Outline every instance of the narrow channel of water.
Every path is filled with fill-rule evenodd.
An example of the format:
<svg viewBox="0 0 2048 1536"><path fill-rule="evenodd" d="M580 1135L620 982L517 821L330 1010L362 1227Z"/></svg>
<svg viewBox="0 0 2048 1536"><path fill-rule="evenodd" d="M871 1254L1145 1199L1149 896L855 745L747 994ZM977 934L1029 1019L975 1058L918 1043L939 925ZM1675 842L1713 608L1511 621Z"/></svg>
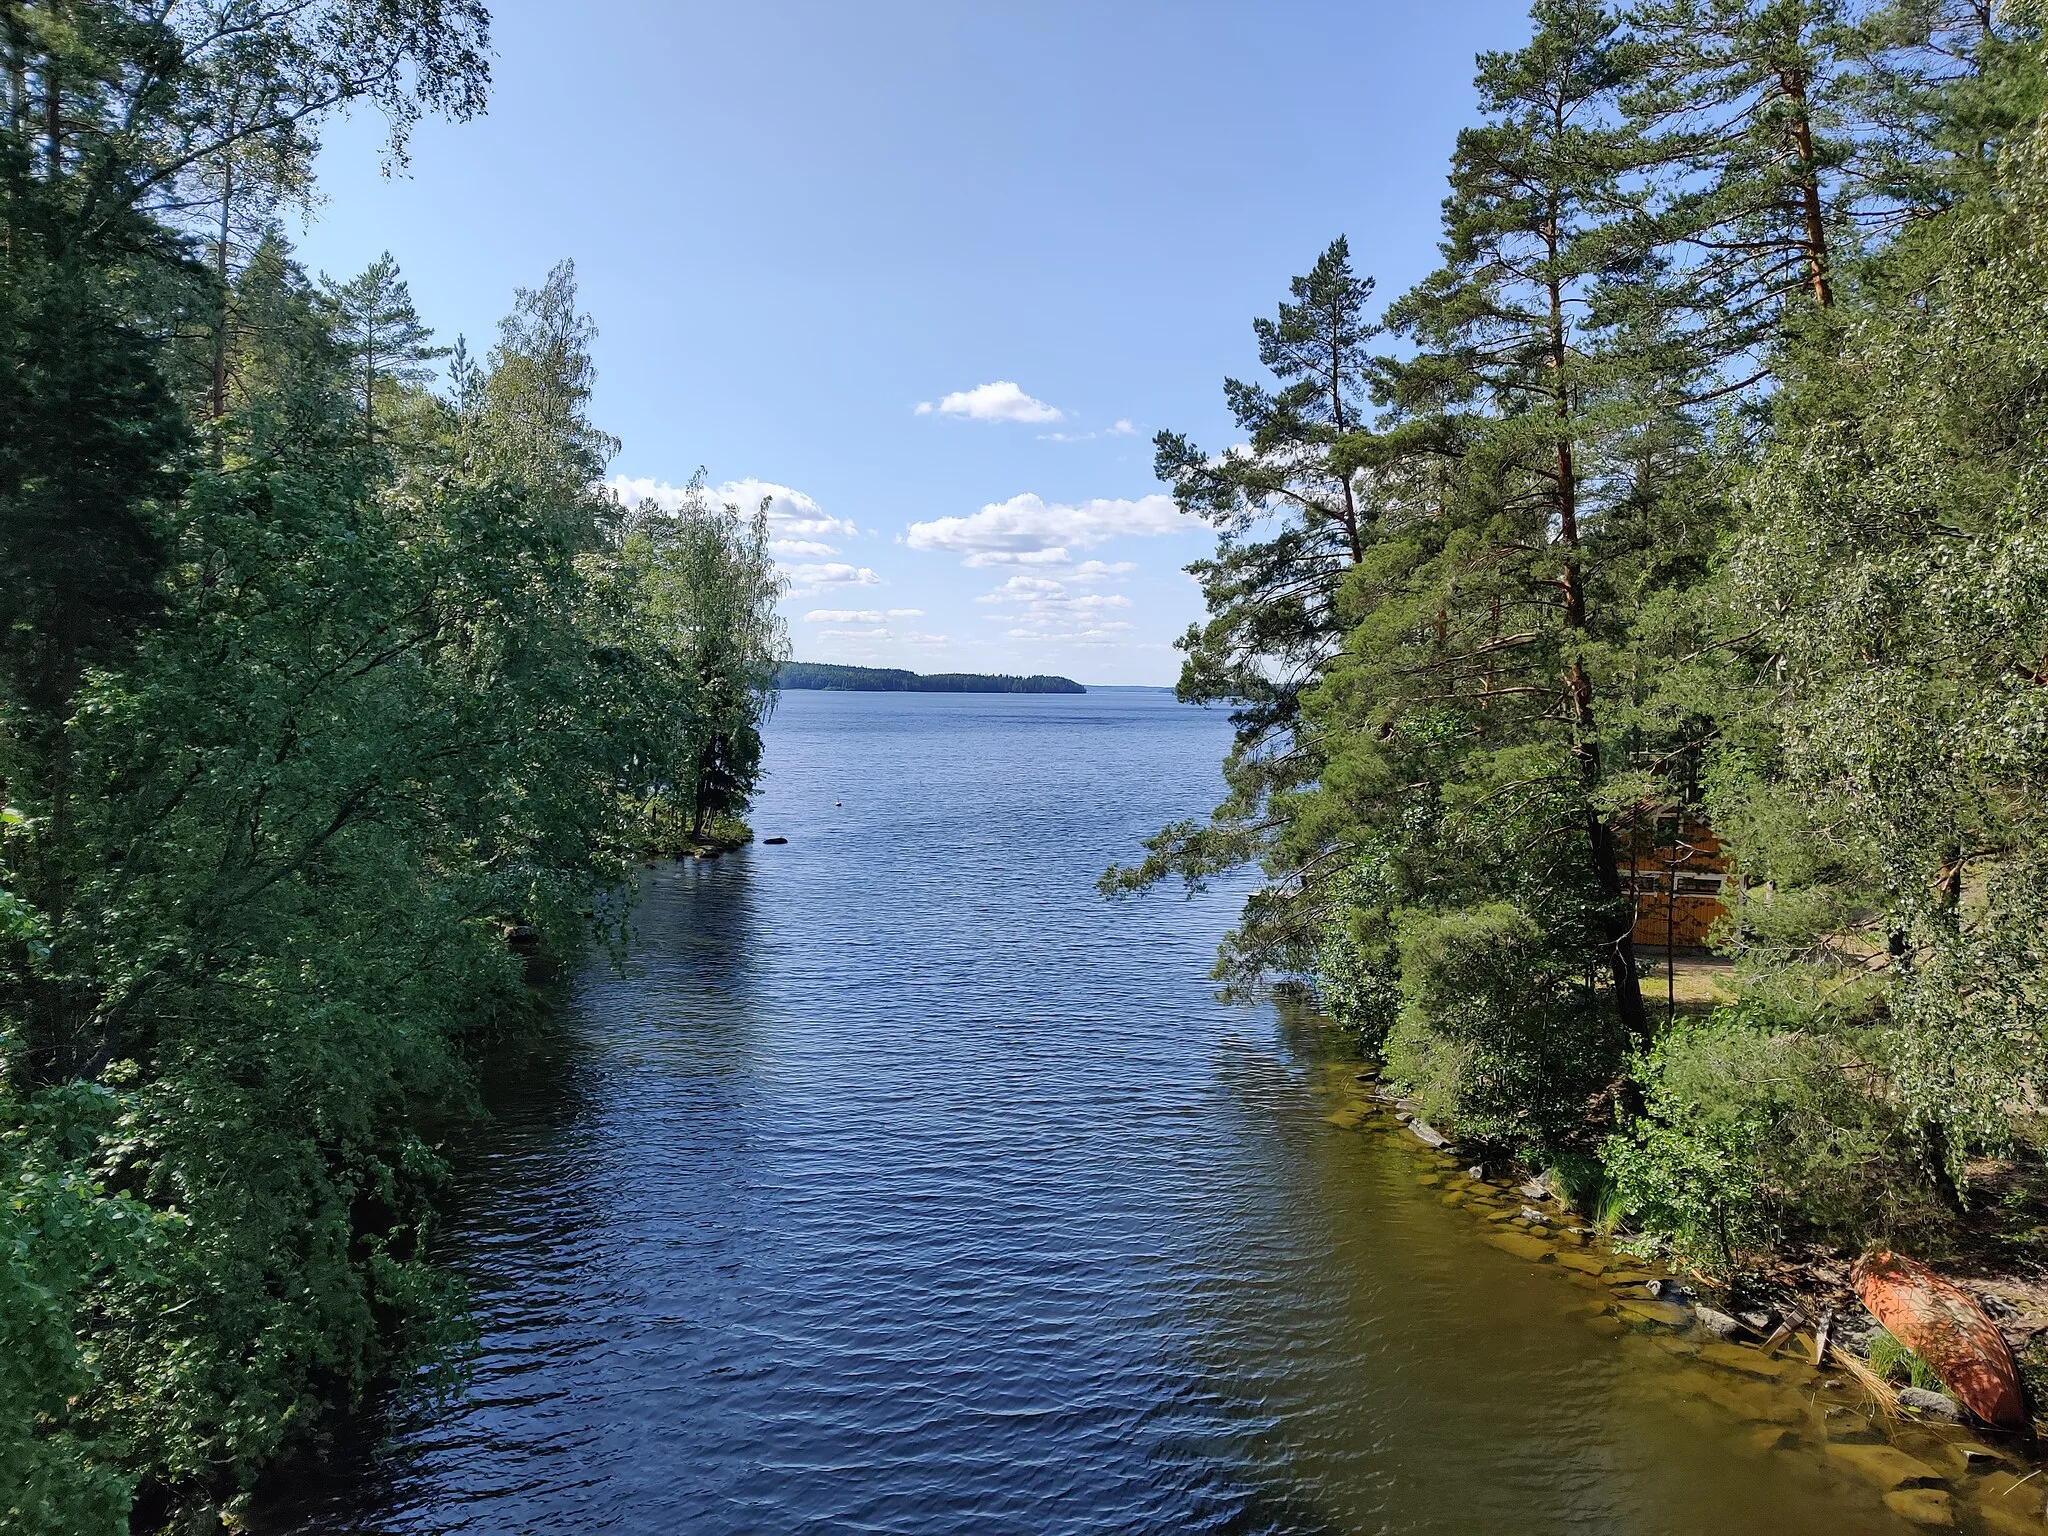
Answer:
<svg viewBox="0 0 2048 1536"><path fill-rule="evenodd" d="M1205 974L1239 892L1105 905L1091 882L1165 820L1207 812L1228 723L1157 692L1112 690L1076 697L790 694L773 724L758 831L790 843L648 872L638 952L624 977L595 964L577 980L559 1030L489 1085L496 1116L465 1148L451 1252L479 1294L483 1353L467 1400L294 1484L259 1524L270 1532L903 1533L910 1536L1076 1533L1849 1533L1902 1531L1871 1485L1816 1454L1792 1454L1700 1372L1606 1317L1608 1296L1489 1247L1397 1138L1331 1124L1335 1071L1312 1034L1214 999Z"/></svg>

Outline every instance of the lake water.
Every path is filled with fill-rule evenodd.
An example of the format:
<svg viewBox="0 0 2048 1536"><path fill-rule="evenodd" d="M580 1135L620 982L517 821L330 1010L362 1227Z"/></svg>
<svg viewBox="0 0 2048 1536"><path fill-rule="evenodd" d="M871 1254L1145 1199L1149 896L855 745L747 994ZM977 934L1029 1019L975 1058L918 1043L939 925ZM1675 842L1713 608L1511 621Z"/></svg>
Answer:
<svg viewBox="0 0 2048 1536"><path fill-rule="evenodd" d="M1836 1533L1899 1530L1868 1484L1840 1476L1819 1452L1773 1450L1712 1376L1606 1316L1606 1292L1486 1246L1472 1215L1447 1206L1406 1138L1328 1123L1346 1070L1311 1029L1215 1000L1206 973L1242 889L1105 904L1092 881L1154 828L1214 802L1228 722L1158 692L1115 690L1074 697L791 693L773 722L756 831L790 843L650 870L629 973L591 964L544 1043L488 1085L495 1118L467 1140L448 1252L477 1290L483 1349L466 1398L290 1477L259 1526L269 1531L982 1535L1096 1533Z"/></svg>

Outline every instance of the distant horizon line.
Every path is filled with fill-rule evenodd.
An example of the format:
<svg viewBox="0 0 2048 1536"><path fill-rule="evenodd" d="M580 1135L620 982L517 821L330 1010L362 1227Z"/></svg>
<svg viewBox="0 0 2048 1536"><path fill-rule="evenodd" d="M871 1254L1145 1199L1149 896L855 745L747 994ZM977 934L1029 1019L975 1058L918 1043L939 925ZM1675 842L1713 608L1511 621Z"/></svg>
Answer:
<svg viewBox="0 0 2048 1536"><path fill-rule="evenodd" d="M1139 689L1173 692L1175 685L1120 682L1092 682L1077 678L1066 678L1065 674L1046 673L974 671L949 668L926 671L904 666L890 666L871 663L819 662L792 657L783 665L845 667L875 671L897 671L920 677L944 676L999 677L1023 678L1036 676L1059 677L1089 689Z"/></svg>

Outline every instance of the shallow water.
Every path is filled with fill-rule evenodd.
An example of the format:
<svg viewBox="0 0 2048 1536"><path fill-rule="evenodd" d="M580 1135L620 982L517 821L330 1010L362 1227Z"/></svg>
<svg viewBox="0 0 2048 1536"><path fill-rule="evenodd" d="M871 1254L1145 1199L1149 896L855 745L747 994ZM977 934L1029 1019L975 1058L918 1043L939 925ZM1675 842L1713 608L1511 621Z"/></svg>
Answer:
<svg viewBox="0 0 2048 1536"><path fill-rule="evenodd" d="M489 1086L496 1118L465 1145L450 1252L478 1292L483 1352L466 1399L289 1479L258 1524L265 1531L835 1533L1789 1533L1900 1531L1872 1488L1809 1447L1769 1450L1745 1398L1608 1316L1609 1290L1488 1247L1405 1138L1326 1120L1356 1086L1313 1031L1215 1000L1205 974L1240 890L1104 904L1091 882L1148 831L1212 803L1228 722L1157 692L1115 690L1074 697L792 693L773 722L757 830L791 842L650 871L629 974L593 964L576 980L559 1030ZM1813 1434L1815 1382L1779 1385L1788 1445Z"/></svg>

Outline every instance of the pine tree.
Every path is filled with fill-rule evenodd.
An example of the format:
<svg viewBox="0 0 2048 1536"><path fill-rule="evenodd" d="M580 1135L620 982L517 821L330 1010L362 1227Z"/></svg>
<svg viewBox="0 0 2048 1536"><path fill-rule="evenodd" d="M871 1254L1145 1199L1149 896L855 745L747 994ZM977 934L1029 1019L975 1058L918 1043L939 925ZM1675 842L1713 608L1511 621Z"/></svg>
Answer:
<svg viewBox="0 0 2048 1536"><path fill-rule="evenodd" d="M376 402L380 386L421 383L434 376L430 363L449 355L451 349L431 345L432 330L417 315L407 285L388 251L362 273L345 283L328 285L328 295L337 312L336 334L349 351L358 386L366 441L376 437Z"/></svg>
<svg viewBox="0 0 2048 1536"><path fill-rule="evenodd" d="M1630 82L1634 51L1596 0L1537 0L1534 36L1523 50L1481 56L1477 85L1487 122L1460 133L1445 210L1444 266L1390 310L1390 322L1417 342L1420 356L1391 370L1391 396L1409 414L1439 418L1438 436L1459 442L1459 482L1421 559L1399 577L1404 604L1433 603L1425 656L1382 677L1395 696L1374 701L1394 725L1403 695L1421 712L1472 711L1473 757L1453 771L1483 781L1498 777L1488 756L1500 754L1547 804L1539 817L1575 821L1589 888L1582 896L1617 1015L1633 1039L1648 1033L1622 889L1618 838L1604 784L1616 767L1598 708L1602 657L1631 617L1602 607L1607 591L1588 573L1608 509L1631 483L1608 461L1634 425L1627 352L1602 347L1599 307L1618 276L1616 231L1633 211L1620 185L1636 149L1631 135L1614 121L1616 98Z"/></svg>
<svg viewBox="0 0 2048 1536"><path fill-rule="evenodd" d="M1696 345L1730 371L1720 387L1743 391L1768 376L1770 349L1788 323L1834 304L1844 244L1854 244L1853 215L1869 191L1851 175L1854 148L1849 99L1859 51L1839 0L1642 0L1627 12L1627 34L1639 64L1623 104L1638 138L1636 169L1655 183L1648 217L1635 235L1678 275L1673 287Z"/></svg>
<svg viewBox="0 0 2048 1536"><path fill-rule="evenodd" d="M1316 780L1318 750L1301 728L1301 701L1337 653L1345 629L1337 604L1338 589L1370 543L1373 511L1362 478L1369 384L1377 366L1368 345L1379 329L1368 317L1373 281L1353 274L1346 240L1339 236L1305 275L1294 278L1275 316L1253 320L1259 359L1279 383L1278 389L1227 378L1224 392L1245 444L1210 454L1179 433L1160 432L1154 465L1183 511L1202 518L1220 532L1215 554L1188 567L1201 586L1210 617L1177 642L1185 657L1177 695L1189 703L1231 702L1236 738L1224 771L1231 794L1206 826L1188 821L1165 829L1147 844L1149 856L1138 866L1105 874L1104 891L1126 893L1175 874L1191 882L1263 856L1284 819L1273 802ZM1245 977L1271 967L1285 951L1300 959L1310 941L1305 914L1289 915L1289 902L1267 899L1250 910L1267 918L1241 929L1228 972Z"/></svg>

